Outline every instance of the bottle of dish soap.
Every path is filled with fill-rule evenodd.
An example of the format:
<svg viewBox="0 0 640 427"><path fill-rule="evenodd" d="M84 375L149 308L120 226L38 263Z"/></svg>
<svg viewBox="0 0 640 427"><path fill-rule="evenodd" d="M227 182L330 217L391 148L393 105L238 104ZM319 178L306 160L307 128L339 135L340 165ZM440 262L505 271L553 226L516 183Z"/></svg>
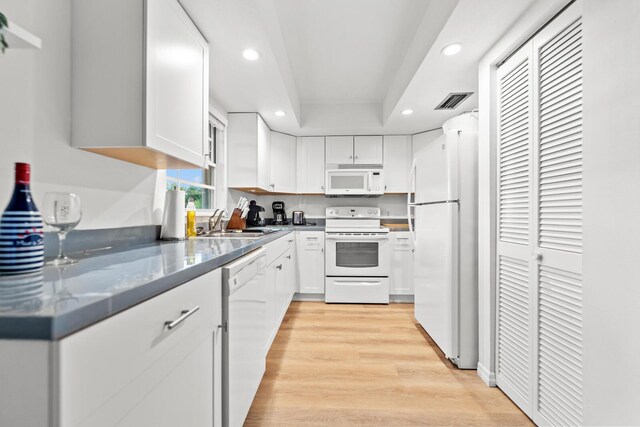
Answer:
<svg viewBox="0 0 640 427"><path fill-rule="evenodd" d="M197 237L196 222L196 208L195 203L193 198L189 198L189 200L186 206L186 217L187 215L186 231L187 237Z"/></svg>

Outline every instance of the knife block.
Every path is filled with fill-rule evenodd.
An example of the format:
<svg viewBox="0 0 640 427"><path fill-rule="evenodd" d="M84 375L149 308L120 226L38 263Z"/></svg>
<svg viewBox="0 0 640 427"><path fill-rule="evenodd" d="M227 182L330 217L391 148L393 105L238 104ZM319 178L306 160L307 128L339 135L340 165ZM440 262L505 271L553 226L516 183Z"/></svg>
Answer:
<svg viewBox="0 0 640 427"><path fill-rule="evenodd" d="M233 211L231 216L227 225L227 230L244 230L246 227L246 219L241 219L241 213L240 209L236 208Z"/></svg>

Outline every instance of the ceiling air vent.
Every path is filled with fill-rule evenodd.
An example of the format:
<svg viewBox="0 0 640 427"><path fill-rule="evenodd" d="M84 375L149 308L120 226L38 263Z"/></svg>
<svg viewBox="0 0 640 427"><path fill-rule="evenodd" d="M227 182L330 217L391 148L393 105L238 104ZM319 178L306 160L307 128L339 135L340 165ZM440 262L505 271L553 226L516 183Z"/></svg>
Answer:
<svg viewBox="0 0 640 427"><path fill-rule="evenodd" d="M450 93L439 105L435 107L435 110L450 110L454 109L460 105L466 99L474 93L472 92L459 92L457 93Z"/></svg>

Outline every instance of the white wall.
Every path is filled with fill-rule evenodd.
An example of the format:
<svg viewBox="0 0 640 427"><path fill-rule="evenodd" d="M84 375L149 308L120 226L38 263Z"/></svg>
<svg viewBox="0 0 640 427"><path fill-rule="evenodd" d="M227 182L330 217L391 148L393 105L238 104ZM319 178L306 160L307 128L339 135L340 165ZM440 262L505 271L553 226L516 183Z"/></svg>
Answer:
<svg viewBox="0 0 640 427"><path fill-rule="evenodd" d="M494 112L496 108L496 64L527 39L566 4L567 0L537 0L527 10L487 53L479 63L479 118L478 211L478 241L479 249L478 254L479 344L479 353L478 374L488 385L495 386L495 294L494 290L495 274L495 221L496 213L495 168L496 138L495 129L496 117Z"/></svg>
<svg viewBox="0 0 640 427"><path fill-rule="evenodd" d="M583 132L584 190L584 243L583 266L584 301L584 422L593 425L640 425L640 327L640 219L640 41L640 2L631 0L585 0L583 12L584 41L583 56L584 123Z"/></svg>
<svg viewBox="0 0 640 427"><path fill-rule="evenodd" d="M10 198L13 186L13 163L18 161L32 163L32 187L36 203L41 200L46 191L71 191L79 193L83 202L84 217L78 228L105 228L160 223L161 200L155 196L157 185L161 195L163 182L154 170L70 148L71 93L71 49L70 0L43 1L31 0L0 0L0 9L8 18L41 37L43 46L41 50L7 50L5 55L0 54L0 140L0 211ZM105 121L105 126L117 125Z"/></svg>

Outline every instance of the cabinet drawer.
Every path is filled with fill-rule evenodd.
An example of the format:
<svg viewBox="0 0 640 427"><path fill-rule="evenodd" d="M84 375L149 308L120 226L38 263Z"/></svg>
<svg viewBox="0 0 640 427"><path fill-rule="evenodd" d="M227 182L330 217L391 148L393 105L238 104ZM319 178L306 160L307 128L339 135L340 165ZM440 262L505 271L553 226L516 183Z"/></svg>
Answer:
<svg viewBox="0 0 640 427"><path fill-rule="evenodd" d="M103 420L117 420L133 408L152 390L192 351L205 339L213 334L220 311L221 279L219 269L171 290L60 341L59 346L60 424L66 426L89 426L110 425ZM187 318L184 312L196 309ZM175 321L171 330L167 322Z"/></svg>
<svg viewBox="0 0 640 427"><path fill-rule="evenodd" d="M295 240L295 233L293 232L265 245L266 255L266 266L270 265L282 255L286 251L294 244Z"/></svg>
<svg viewBox="0 0 640 427"><path fill-rule="evenodd" d="M394 244L393 251L412 251L412 245L410 233L394 233Z"/></svg>
<svg viewBox="0 0 640 427"><path fill-rule="evenodd" d="M320 249L324 248L324 237L325 233L321 231L315 232L310 232L300 232L298 241L299 249L304 250L309 250Z"/></svg>

